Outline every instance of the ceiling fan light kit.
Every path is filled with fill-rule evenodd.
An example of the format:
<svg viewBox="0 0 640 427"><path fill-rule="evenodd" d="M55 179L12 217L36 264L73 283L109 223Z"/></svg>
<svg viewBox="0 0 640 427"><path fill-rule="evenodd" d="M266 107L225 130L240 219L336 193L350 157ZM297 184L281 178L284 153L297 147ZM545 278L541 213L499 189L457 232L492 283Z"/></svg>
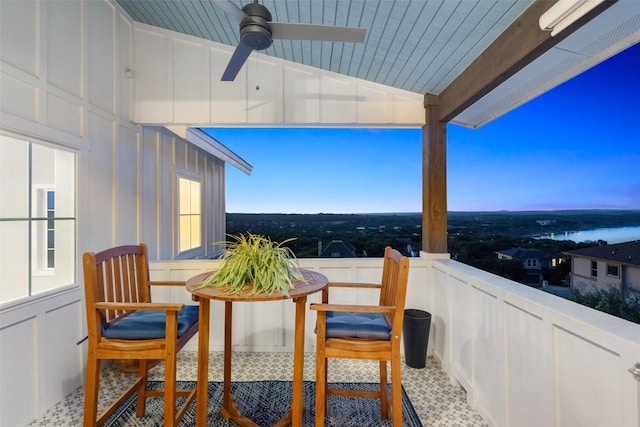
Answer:
<svg viewBox="0 0 640 427"><path fill-rule="evenodd" d="M271 27L269 23L272 19L272 16L268 9L258 3L249 3L242 8L246 15L240 23L240 35L241 43L245 44L255 50L263 50L271 46L273 40Z"/></svg>
<svg viewBox="0 0 640 427"><path fill-rule="evenodd" d="M272 16L269 10L263 5L259 4L257 0L245 5L241 9L229 0L212 0L214 4L226 13L230 18L239 23L240 35L240 42L236 48L222 76L221 81L233 81L253 50L264 50L271 46L273 39L285 39L306 40L351 42L360 43L364 41L366 30L359 28L306 24L272 22Z"/></svg>

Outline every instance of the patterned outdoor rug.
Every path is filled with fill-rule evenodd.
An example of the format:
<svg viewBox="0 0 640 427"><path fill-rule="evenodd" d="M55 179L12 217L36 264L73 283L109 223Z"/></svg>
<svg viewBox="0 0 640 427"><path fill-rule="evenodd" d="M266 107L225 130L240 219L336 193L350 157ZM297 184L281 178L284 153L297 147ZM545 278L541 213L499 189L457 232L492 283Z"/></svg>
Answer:
<svg viewBox="0 0 640 427"><path fill-rule="evenodd" d="M248 417L261 426L272 426L281 418L290 407L292 388L291 381L252 381L232 383L232 392L236 405L242 414ZM326 426L346 427L391 426L390 420L381 420L379 399L335 396L328 396ZM140 419L135 416L135 393L106 422L103 426L162 426L163 398L151 398L147 399L146 415ZM236 424L219 415L222 399L222 382L209 382L208 426L232 426ZM315 413L315 382L305 380L303 401L306 409L302 422L306 426L313 426ZM403 426L423 427L408 397L403 388ZM371 383L335 383L341 387L365 390L377 390L379 384ZM179 426L194 426L196 405L191 404ZM178 381L180 388L192 388L195 382ZM161 388L162 381L149 381L150 388Z"/></svg>

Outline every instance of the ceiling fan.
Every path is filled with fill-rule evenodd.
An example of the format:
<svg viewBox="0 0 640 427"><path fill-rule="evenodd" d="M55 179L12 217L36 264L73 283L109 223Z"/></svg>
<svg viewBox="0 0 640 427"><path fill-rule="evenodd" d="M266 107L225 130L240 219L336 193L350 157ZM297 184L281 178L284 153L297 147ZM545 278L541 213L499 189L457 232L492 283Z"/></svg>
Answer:
<svg viewBox="0 0 640 427"><path fill-rule="evenodd" d="M239 23L240 31L240 42L236 48L222 77L221 81L233 81L253 50L262 50L270 47L274 39L313 40L324 41L352 42L359 43L364 41L366 29L362 28L292 23L272 22L272 16L268 9L256 1L244 5L241 9L229 0L212 0L213 4L222 10L232 19Z"/></svg>

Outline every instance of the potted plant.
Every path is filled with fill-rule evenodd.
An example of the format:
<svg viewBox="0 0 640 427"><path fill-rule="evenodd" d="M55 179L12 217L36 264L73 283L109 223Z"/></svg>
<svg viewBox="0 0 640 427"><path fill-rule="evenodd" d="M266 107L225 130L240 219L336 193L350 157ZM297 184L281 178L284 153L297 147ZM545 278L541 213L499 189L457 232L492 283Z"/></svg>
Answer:
<svg viewBox="0 0 640 427"><path fill-rule="evenodd" d="M263 292L268 294L279 292L288 295L289 289L293 288L295 280L304 280L300 271L295 263L296 259L291 249L282 245L294 239L288 239L279 243L275 242L264 236L249 233L245 235L231 236L231 241L224 242L226 247L220 259L224 262L221 268L203 280L201 286L224 287L228 293L238 293L242 291L248 291L253 294Z"/></svg>

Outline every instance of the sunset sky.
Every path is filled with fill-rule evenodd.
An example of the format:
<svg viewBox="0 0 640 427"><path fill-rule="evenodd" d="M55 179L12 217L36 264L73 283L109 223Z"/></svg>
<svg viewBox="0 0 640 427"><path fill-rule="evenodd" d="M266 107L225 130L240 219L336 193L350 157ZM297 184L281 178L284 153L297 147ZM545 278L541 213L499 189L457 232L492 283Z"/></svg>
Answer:
<svg viewBox="0 0 640 427"><path fill-rule="evenodd" d="M463 211L588 209L597 208L640 209L640 55L640 43L562 85L479 129L473 130L449 124L447 130L448 211ZM227 213L354 213L421 212L421 129L206 129L213 136L254 166L253 174L247 175L232 167L227 168Z"/></svg>

